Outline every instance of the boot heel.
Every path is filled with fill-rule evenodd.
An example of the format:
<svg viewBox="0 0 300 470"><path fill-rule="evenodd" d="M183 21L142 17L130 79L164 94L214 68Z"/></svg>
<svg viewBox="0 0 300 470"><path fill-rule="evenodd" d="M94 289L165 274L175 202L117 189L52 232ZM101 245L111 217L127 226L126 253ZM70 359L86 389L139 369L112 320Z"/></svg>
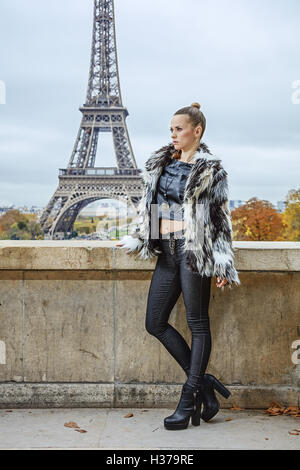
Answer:
<svg viewBox="0 0 300 470"><path fill-rule="evenodd" d="M191 417L191 419L192 425L197 426L201 425L200 424L201 410L202 398L201 398L199 393L196 393L195 402L195 408L194 412Z"/></svg>
<svg viewBox="0 0 300 470"><path fill-rule="evenodd" d="M214 387L224 398L228 398L231 394L231 392L220 382L215 378L217 377L211 376L211 380L214 386Z"/></svg>

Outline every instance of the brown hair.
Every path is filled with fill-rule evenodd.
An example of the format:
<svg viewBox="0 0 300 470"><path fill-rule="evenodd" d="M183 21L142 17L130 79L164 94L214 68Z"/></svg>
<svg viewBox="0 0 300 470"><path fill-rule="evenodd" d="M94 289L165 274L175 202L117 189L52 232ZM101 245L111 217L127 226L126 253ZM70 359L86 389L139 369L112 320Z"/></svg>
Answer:
<svg viewBox="0 0 300 470"><path fill-rule="evenodd" d="M204 115L200 109L200 105L198 102L194 102L189 106L187 106L180 109L174 113L174 115L183 114L187 114L192 125L195 127L200 124L200 125L202 129L202 133L200 137L200 141L206 129L206 119ZM172 156L172 158L180 158L181 152L181 150L175 152Z"/></svg>

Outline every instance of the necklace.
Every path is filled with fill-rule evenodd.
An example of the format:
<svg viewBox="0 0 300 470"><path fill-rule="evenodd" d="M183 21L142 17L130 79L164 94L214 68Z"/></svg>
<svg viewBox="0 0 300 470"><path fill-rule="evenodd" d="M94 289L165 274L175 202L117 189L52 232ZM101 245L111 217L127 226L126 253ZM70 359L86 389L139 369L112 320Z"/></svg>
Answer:
<svg viewBox="0 0 300 470"><path fill-rule="evenodd" d="M195 151L192 157L193 158L189 158L191 159L186 161L182 160L178 160L184 162L185 163L189 163L195 159L196 153Z"/></svg>
<svg viewBox="0 0 300 470"><path fill-rule="evenodd" d="M164 202L161 204L162 210L166 210L165 211L169 209L170 207L168 203L169 202ZM171 184L174 178L172 178L170 183L167 188L165 185L164 196L168 201L167 196L167 191ZM166 186L169 178L169 177L167 177L166 184Z"/></svg>
<svg viewBox="0 0 300 470"><path fill-rule="evenodd" d="M179 161L186 163L191 164L191 163L194 159L196 157L194 157L189 160L188 161L180 160Z"/></svg>

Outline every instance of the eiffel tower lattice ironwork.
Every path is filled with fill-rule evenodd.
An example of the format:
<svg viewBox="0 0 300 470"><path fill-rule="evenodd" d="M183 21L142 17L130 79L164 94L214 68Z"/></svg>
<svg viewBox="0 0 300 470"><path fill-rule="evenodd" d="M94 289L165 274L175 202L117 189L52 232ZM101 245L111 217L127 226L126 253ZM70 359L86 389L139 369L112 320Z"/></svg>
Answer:
<svg viewBox="0 0 300 470"><path fill-rule="evenodd" d="M40 218L41 226L46 238L56 239L72 232L75 219L81 210L93 201L105 198L114 198L124 202L130 207L135 208L141 197L143 186L143 181L140 175L142 170L137 168L125 120L129 113L122 104L117 57L114 11L114 0L94 0L94 13L90 67L86 101L84 105L79 108L82 113L82 118L73 150L67 168L59 170L59 184L54 194L44 210ZM116 159L117 167L95 167L97 145L100 132L111 132Z"/></svg>

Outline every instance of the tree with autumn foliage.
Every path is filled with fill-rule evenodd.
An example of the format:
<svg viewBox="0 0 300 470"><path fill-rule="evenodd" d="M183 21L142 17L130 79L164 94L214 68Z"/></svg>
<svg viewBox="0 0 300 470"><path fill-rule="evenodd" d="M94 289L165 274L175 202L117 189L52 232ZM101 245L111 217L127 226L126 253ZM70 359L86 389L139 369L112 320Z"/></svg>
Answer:
<svg viewBox="0 0 300 470"><path fill-rule="evenodd" d="M0 216L0 239L4 240L7 239L24 240L39 239L43 239L44 237L40 224L37 220L36 214L22 214L19 210L13 209Z"/></svg>
<svg viewBox="0 0 300 470"><path fill-rule="evenodd" d="M256 197L252 197L241 206L235 209L231 212L231 216L234 235L234 240L245 241L284 241L283 235L284 223L281 215L268 200L260 200Z"/></svg>
<svg viewBox="0 0 300 470"><path fill-rule="evenodd" d="M284 240L293 241L300 241L300 189L296 190L289 190L286 200L285 210L282 215L282 217L284 224L284 228L283 232Z"/></svg>

